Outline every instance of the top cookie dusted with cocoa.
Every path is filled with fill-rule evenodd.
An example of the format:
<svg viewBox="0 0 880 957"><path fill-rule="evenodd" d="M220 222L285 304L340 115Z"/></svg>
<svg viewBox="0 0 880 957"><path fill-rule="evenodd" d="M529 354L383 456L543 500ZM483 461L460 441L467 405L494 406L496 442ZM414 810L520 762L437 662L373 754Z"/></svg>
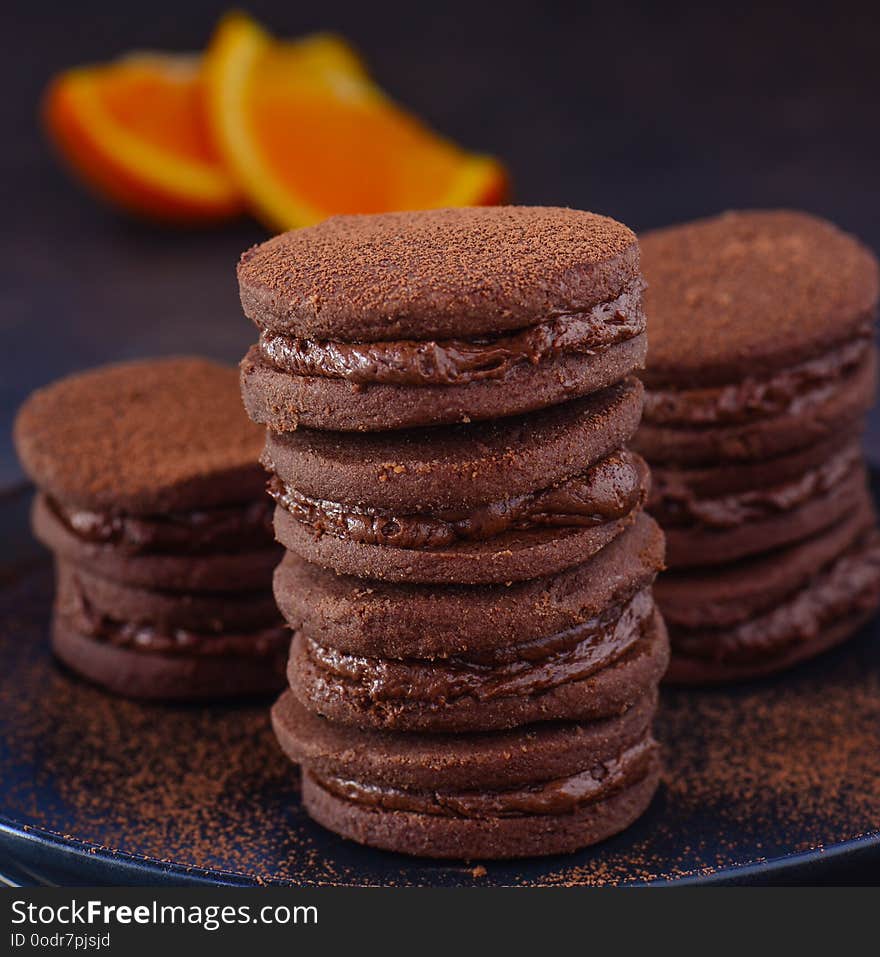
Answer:
<svg viewBox="0 0 880 957"><path fill-rule="evenodd" d="M740 382L746 376L768 375L818 357L850 342L864 342L871 336L878 300L878 272L876 258L857 239L824 220L796 210L732 211L718 216L648 232L641 237L644 271L649 285L645 298L651 321L651 351L645 378L648 387L673 385L683 388Z"/></svg>
<svg viewBox="0 0 880 957"><path fill-rule="evenodd" d="M243 309L260 331L260 339L242 363L243 396L251 417L277 431L291 431L299 425L325 429L372 431L500 417L545 407L607 387L643 365L646 346L638 242L630 229L605 216L563 208L495 207L336 217L316 226L284 234L244 253L238 271Z"/></svg>
<svg viewBox="0 0 880 957"><path fill-rule="evenodd" d="M733 212L647 233L641 236L643 265L648 286L644 300L651 322L651 348L644 380L647 387L643 422L635 446L654 464L717 466L734 462L770 460L847 433L874 402L877 360L872 331L878 303L878 264L870 250L829 222L802 212L771 210Z"/></svg>
<svg viewBox="0 0 880 957"><path fill-rule="evenodd" d="M261 497L266 478L258 462L264 435L242 412L235 369L193 356L118 363L71 375L33 393L20 410L15 423L15 442L23 467L35 484L53 500L82 509L144 515L250 502Z"/></svg>

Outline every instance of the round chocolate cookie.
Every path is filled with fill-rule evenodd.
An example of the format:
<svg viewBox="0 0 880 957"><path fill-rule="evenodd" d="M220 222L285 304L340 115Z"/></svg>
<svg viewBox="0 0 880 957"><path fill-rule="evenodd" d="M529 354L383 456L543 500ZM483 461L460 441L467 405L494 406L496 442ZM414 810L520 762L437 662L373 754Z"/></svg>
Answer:
<svg viewBox="0 0 880 957"><path fill-rule="evenodd" d="M568 631L484 655L458 656L442 660L390 659L344 653L295 634L287 674L292 691L308 709L340 724L398 731L461 732L495 730L546 721L599 719L623 712L660 681L668 665L668 641L664 623L655 608L649 589L644 589L620 605L607 607L601 614Z"/></svg>
<svg viewBox="0 0 880 957"><path fill-rule="evenodd" d="M649 585L663 565L664 539L656 523L642 512L628 529L588 561L551 576L506 585L425 587L418 585L369 581L337 575L288 553L275 572L275 595L281 612L294 629L308 639L347 654L389 658L446 659L458 656L479 656L574 630Z"/></svg>
<svg viewBox="0 0 880 957"><path fill-rule="evenodd" d="M263 461L273 473L269 487L277 502L275 533L284 546L312 562L345 574L390 581L473 584L516 581L552 573L586 560L630 525L647 497L649 473L639 456L620 449L637 424L642 390L632 379L589 398L528 416L477 426L375 436L352 436L350 442L337 435L271 434L268 439Z"/></svg>
<svg viewBox="0 0 880 957"><path fill-rule="evenodd" d="M125 697L182 701L267 694L283 688L290 634L280 621L269 591L217 593L162 592L131 587L87 572L82 566L58 559L53 628L53 650L64 663L87 678Z"/></svg>
<svg viewBox="0 0 880 957"><path fill-rule="evenodd" d="M820 533L790 546L726 565L667 572L659 576L654 585L655 599L673 635L681 631L712 631L729 628L758 617L809 585L819 572L852 547L875 526L874 508L866 494L863 502L846 517Z"/></svg>
<svg viewBox="0 0 880 957"><path fill-rule="evenodd" d="M878 302L878 263L867 249L831 224L802 213L779 211L738 212L648 233L642 237L642 257L648 283L646 306L651 316L651 356L643 377L648 387L643 423L634 445L653 463L712 467L721 462L759 461L795 452L849 430L872 404L877 381L872 327Z"/></svg>
<svg viewBox="0 0 880 957"><path fill-rule="evenodd" d="M303 765L303 799L311 815L325 826L361 843L405 853L444 858L499 858L567 852L594 843L622 830L644 812L659 782L657 749L650 733L650 723L657 701L651 690L622 715L592 723L561 723L481 735L400 735L356 730L332 724L304 709L291 694L284 694L273 710L273 725L280 744L292 760Z"/></svg>
<svg viewBox="0 0 880 957"><path fill-rule="evenodd" d="M75 672L116 694L132 698L171 701L195 701L272 694L284 685L284 668L290 633L279 625L255 632L205 636L185 635L182 642L179 635L167 636L146 628L138 629L122 623L115 631L106 626L99 634L86 634L64 616L56 615L52 628L52 647L56 656Z"/></svg>
<svg viewBox="0 0 880 957"><path fill-rule="evenodd" d="M278 609L272 594L267 590L215 592L199 591L186 592L141 588L95 574L82 565L60 559L55 563L59 597L65 594L74 598L77 606L95 615L133 623L147 623L169 634L179 630L204 634L217 634L229 631L253 631L280 624Z"/></svg>
<svg viewBox="0 0 880 957"><path fill-rule="evenodd" d="M839 644L855 633L876 611L880 598L880 536L872 524L797 589L772 606L744 620L718 627L687 627L671 624L672 658L666 680L672 683L711 683L754 678L777 672ZM691 594L694 604L700 604L701 595L694 589ZM720 592L722 584L713 586Z"/></svg>
<svg viewBox="0 0 880 957"><path fill-rule="evenodd" d="M651 320L651 352L645 379L650 390L687 389L742 383L744 379L764 380L809 360L826 357L846 343L870 338L878 299L878 267L871 251L830 223L802 212L772 210L735 212L649 232L640 237L643 269L647 280L646 308Z"/></svg>
<svg viewBox="0 0 880 957"><path fill-rule="evenodd" d="M880 590L879 583L871 598L865 598L866 607L856 607L855 611L841 612L840 617L830 618L808 636L797 637L790 635L773 654L739 661L726 657L717 660L711 657L695 656L685 652L673 654L664 682L671 685L711 685L754 680L779 673L826 652L852 638L876 613ZM720 636L724 644L744 641L741 633ZM780 618L784 616L786 610L780 609ZM706 636L712 641L714 636Z"/></svg>
<svg viewBox="0 0 880 957"><path fill-rule="evenodd" d="M70 376L35 392L20 409L14 428L16 447L25 471L47 496L71 509L96 513L123 513L134 516L156 515L251 502L262 495L264 480L258 461L264 433L242 413L235 370L200 358L173 358L122 363Z"/></svg>
<svg viewBox="0 0 880 957"><path fill-rule="evenodd" d="M586 524L574 523L566 527L529 528L505 532L484 540L457 541L441 547L401 548L382 543L356 542L329 534L318 534L279 505L275 511L276 537L284 546L307 560L344 574L382 581L434 584L489 584L521 581L558 572L588 559L621 534L635 521L647 492L647 469L639 458L639 466L627 497L634 500L620 517Z"/></svg>
<svg viewBox="0 0 880 957"><path fill-rule="evenodd" d="M673 464L654 464L651 468L651 491L648 504L649 511L665 514L669 511L683 509L689 511L702 500L721 499L794 482L823 467L831 460L841 455L861 455L862 420L858 420L847 429L840 430L826 440L815 443L785 455L760 460L695 467L680 467Z"/></svg>
<svg viewBox="0 0 880 957"><path fill-rule="evenodd" d="M471 426L452 426L377 434L343 434L305 430L286 434L268 432L263 459L264 466L283 483L312 499L414 513L421 511L472 508L521 496L569 479L628 443L639 425L644 389L638 379L631 377L599 393L542 411Z"/></svg>
<svg viewBox="0 0 880 957"><path fill-rule="evenodd" d="M50 501L44 495L37 495L34 502L32 519L35 536L62 560L78 565L95 574L133 587L165 590L179 593L253 591L264 589L268 592L274 570L283 552L266 534L265 546L257 550L237 552L231 546L225 551L198 553L154 552L132 553L115 545L84 539L62 520Z"/></svg>
<svg viewBox="0 0 880 957"><path fill-rule="evenodd" d="M859 448L851 448L794 481L773 487L759 487L749 492L710 499L680 500L672 507L655 509L653 514L666 530L668 566L673 569L722 564L775 549L809 537L839 520L864 503L866 496L866 474Z"/></svg>
<svg viewBox="0 0 880 957"><path fill-rule="evenodd" d="M251 418L275 431L293 431L300 427L346 431L379 431L449 423L465 423L530 412L605 388L644 366L648 340L641 334L601 351L593 350L577 356L564 356L532 366L531 361L518 364L499 377L461 385L439 386L360 385L338 377L296 376L269 363L257 345L251 348L241 363L241 385L244 404Z"/></svg>
<svg viewBox="0 0 880 957"><path fill-rule="evenodd" d="M735 467L800 452L819 443L827 444L842 433L850 433L874 402L877 385L877 358L872 341L862 340L828 358L828 374L813 388L809 387L801 394L779 386L787 374L781 373L773 379L759 381L746 377L741 384L702 390L660 390L649 386L646 396L644 418L631 445L652 463L699 469L731 464ZM698 396L709 395L709 408L699 415L687 403ZM740 399L740 391L747 395L753 390L769 399ZM822 358L807 364L812 367L826 364ZM717 414L729 408L732 414Z"/></svg>
<svg viewBox="0 0 880 957"><path fill-rule="evenodd" d="M605 388L643 366L646 346L638 244L631 231L613 220L590 213L558 208L495 207L336 217L310 228L285 233L243 254L238 273L243 309L260 330L260 339L242 363L242 391L250 417L281 433L302 426L343 431L374 431L493 418L535 410Z"/></svg>

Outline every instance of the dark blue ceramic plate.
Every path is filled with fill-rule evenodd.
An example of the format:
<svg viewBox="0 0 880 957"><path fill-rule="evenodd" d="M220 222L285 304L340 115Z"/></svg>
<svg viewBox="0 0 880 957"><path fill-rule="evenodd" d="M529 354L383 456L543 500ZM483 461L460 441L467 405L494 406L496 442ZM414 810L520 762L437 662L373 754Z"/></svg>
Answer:
<svg viewBox="0 0 880 957"><path fill-rule="evenodd" d="M66 673L53 662L46 644L52 585L48 559L32 541L27 528L28 492L24 490L0 498L0 872L11 882L73 885L191 883L246 885L260 883L374 885L577 885L635 883L806 882L824 880L867 882L880 875L880 625L874 624L848 645L779 678L723 690L665 693L657 728L666 750L666 781L648 813L629 831L592 849L570 856L490 864L439 864L366 849L343 840L312 823L300 808L297 776L275 746L267 721L267 701L239 707L161 707L113 699Z"/></svg>

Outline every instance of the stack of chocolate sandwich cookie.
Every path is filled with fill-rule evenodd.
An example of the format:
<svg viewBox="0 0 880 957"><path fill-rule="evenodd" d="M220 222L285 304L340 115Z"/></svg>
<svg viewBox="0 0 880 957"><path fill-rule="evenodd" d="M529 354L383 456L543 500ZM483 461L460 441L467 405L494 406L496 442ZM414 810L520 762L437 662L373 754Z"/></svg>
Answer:
<svg viewBox="0 0 880 957"><path fill-rule="evenodd" d="M872 330L879 297L876 259L859 243L830 224L801 212L768 211L734 213L649 233L642 237L643 266L649 285L645 303L652 321L645 415L635 446L652 465L654 481L650 510L667 532L669 571L657 583L657 598L670 630L672 657L669 679L682 682L712 682L753 677L782 669L844 640L873 614L880 600L880 547L860 443L863 416L875 398L876 362Z"/></svg>
<svg viewBox="0 0 880 957"><path fill-rule="evenodd" d="M34 532L54 553L58 577L52 643L57 656L75 671L117 693L142 699L191 700L274 692L282 688L289 636L272 598L271 575L282 554L271 533L271 501L265 493L265 474L259 464L262 434L241 411L236 370L199 359L179 358L112 365L67 378L34 393L21 409L15 425L15 438L22 465L38 487L33 513Z"/></svg>
<svg viewBox="0 0 880 957"><path fill-rule="evenodd" d="M659 782L658 754L651 733L658 684L668 660L667 638L650 589L663 560L663 534L643 510L650 482L643 459L624 448L639 422L644 390L632 374L646 354L638 246L632 232L610 219L572 210L507 207L337 218L274 239L245 253L239 267L242 304L261 336L241 365L244 401L253 419L268 426L264 463L270 470L277 539L289 550L275 576L275 596L294 633L288 672L290 687L272 712L276 733L285 752L303 768L303 801L315 820L349 838L386 849L437 857L504 857L572 851L622 830L645 810Z"/></svg>

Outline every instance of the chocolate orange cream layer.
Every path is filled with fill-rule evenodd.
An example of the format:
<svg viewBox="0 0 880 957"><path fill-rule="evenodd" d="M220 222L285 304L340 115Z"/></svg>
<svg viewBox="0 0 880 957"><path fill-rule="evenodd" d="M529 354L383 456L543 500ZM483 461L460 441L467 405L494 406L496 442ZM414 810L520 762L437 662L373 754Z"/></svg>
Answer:
<svg viewBox="0 0 880 957"><path fill-rule="evenodd" d="M699 526L718 529L730 528L796 509L812 499L832 492L863 463L860 445L856 439L821 465L806 472L796 480L739 493L714 497L699 497L687 485L687 473L682 471L668 472L660 468L652 471L652 489L648 507L655 518L666 528Z"/></svg>
<svg viewBox="0 0 880 957"><path fill-rule="evenodd" d="M646 330L646 320L641 301L642 282L637 280L613 300L600 304L585 312L563 315L506 335L477 337L472 339L375 341L371 342L315 341L263 329L259 341L259 352L275 368L298 375L346 379L357 384L432 385L456 385L502 377L515 365L522 363L536 365L542 361L567 354L592 354L640 335Z"/></svg>
<svg viewBox="0 0 880 957"><path fill-rule="evenodd" d="M505 816L568 814L584 805L604 800L612 795L641 781L657 765L658 745L648 736L643 740L625 749L616 757L597 762L584 770L564 777L504 791L417 791L367 783L306 771L316 785L340 798L365 807L386 811L400 811L460 818L481 818Z"/></svg>
<svg viewBox="0 0 880 957"><path fill-rule="evenodd" d="M509 531L548 527L591 527L625 517L642 503L647 467L639 455L622 450L608 456L581 474L550 488L479 507L457 511L452 509L413 514L396 514L392 511L325 501L304 495L273 475L268 488L278 505L320 535L327 534L364 544L381 545L412 549L441 547L459 541L485 540Z"/></svg>
<svg viewBox="0 0 880 957"><path fill-rule="evenodd" d="M66 506L48 498L47 503L54 516L77 538L90 543L112 545L127 554L165 553L190 554L217 551L236 551L268 547L273 542L271 502L267 499L244 505L228 506L151 516L136 516L118 513L90 511Z"/></svg>
<svg viewBox="0 0 880 957"><path fill-rule="evenodd" d="M647 424L690 428L705 426L742 424L782 415L796 415L822 403L841 386L844 379L859 370L870 361L874 347L869 325L856 339L823 355L764 378L747 377L735 383L721 386L690 389L652 386L645 394L644 420Z"/></svg>
<svg viewBox="0 0 880 957"><path fill-rule="evenodd" d="M676 625L671 630L674 657L699 658L717 663L745 664L759 663L783 654L794 645L808 646L828 630L860 613L872 613L880 599L880 534L872 528L801 589L764 614L725 629L688 629Z"/></svg>

